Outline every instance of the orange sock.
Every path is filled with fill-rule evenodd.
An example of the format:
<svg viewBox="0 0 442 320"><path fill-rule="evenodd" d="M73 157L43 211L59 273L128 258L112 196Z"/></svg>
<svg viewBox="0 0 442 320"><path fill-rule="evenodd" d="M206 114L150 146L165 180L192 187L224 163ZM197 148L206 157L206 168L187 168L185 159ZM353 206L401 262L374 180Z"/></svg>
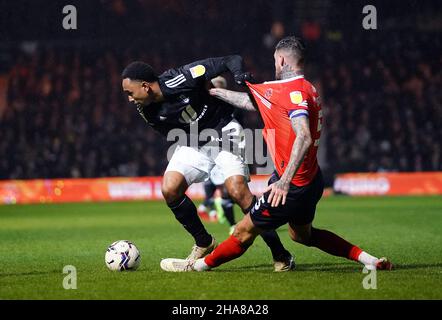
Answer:
<svg viewBox="0 0 442 320"><path fill-rule="evenodd" d="M358 247L354 245L350 251L348 258L355 261L359 261L359 258L360 254L364 251Z"/></svg>
<svg viewBox="0 0 442 320"><path fill-rule="evenodd" d="M356 261L358 261L359 256L362 251L360 248L350 243L344 239L333 233L329 231L320 229L312 228L311 235L311 241L310 245L318 248L332 255L338 256L350 259Z"/></svg>
<svg viewBox="0 0 442 320"><path fill-rule="evenodd" d="M206 256L204 260L207 265L211 267L215 267L239 257L246 251L248 247L244 246L238 239L231 235L230 237L217 246L215 250L210 254Z"/></svg>

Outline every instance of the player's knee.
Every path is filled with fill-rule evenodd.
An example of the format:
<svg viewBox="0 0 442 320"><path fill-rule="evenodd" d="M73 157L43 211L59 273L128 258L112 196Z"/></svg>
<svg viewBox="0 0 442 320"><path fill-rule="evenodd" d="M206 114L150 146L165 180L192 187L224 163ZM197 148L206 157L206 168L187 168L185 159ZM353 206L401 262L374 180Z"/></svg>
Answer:
<svg viewBox="0 0 442 320"><path fill-rule="evenodd" d="M229 194L233 201L238 203L238 202L241 198L243 194L243 192L242 191L237 189L232 189L234 190L230 190Z"/></svg>
<svg viewBox="0 0 442 320"><path fill-rule="evenodd" d="M311 246L311 241L309 240L311 240L309 236L296 236L294 241L301 244L308 246Z"/></svg>
<svg viewBox="0 0 442 320"><path fill-rule="evenodd" d="M231 199L234 203L238 204L243 211L244 212L251 204L253 200L253 196L248 189L245 189L240 187L238 188L233 188L233 190L229 190L229 194Z"/></svg>
<svg viewBox="0 0 442 320"><path fill-rule="evenodd" d="M289 235L292 240L296 242L304 245L309 246L311 245L311 239L310 235L306 234L302 234L294 232L290 227L289 231Z"/></svg>
<svg viewBox="0 0 442 320"><path fill-rule="evenodd" d="M171 184L167 183L163 183L161 189L163 196L165 200L168 204L174 203L178 201L183 197L183 193L179 190L179 188Z"/></svg>
<svg viewBox="0 0 442 320"><path fill-rule="evenodd" d="M233 232L233 236L237 238L241 243L242 246L248 247L253 244L254 240L256 237L253 236L253 234L243 231L234 229L236 230Z"/></svg>
<svg viewBox="0 0 442 320"><path fill-rule="evenodd" d="M253 195L250 191L246 182L243 176L232 176L225 181L225 186L227 189L229 195L234 202L240 206L243 211L250 206L253 199Z"/></svg>
<svg viewBox="0 0 442 320"><path fill-rule="evenodd" d="M291 239L292 240L296 242L296 234L290 227L289 230L289 236Z"/></svg>
<svg viewBox="0 0 442 320"><path fill-rule="evenodd" d="M251 230L240 223L238 224L237 224L233 233L233 236L238 239L241 243L241 244L245 246L249 246L253 243L256 236Z"/></svg>

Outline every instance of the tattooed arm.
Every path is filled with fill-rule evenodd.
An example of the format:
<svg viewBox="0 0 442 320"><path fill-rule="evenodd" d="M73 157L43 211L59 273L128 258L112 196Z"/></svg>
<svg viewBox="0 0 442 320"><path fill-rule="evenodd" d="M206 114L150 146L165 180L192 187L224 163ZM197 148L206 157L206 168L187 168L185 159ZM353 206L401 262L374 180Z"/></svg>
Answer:
<svg viewBox="0 0 442 320"><path fill-rule="evenodd" d="M309 122L307 116L299 116L291 119L292 127L296 135L296 137L293 145L289 162L280 180L284 182L285 184L289 184L304 159L305 155L312 143L312 140L309 127Z"/></svg>
<svg viewBox="0 0 442 320"><path fill-rule="evenodd" d="M209 91L210 95L217 97L217 98L226 102L240 109L251 111L256 111L256 109L249 94L244 92L238 92L225 89L218 88L214 88Z"/></svg>
<svg viewBox="0 0 442 320"><path fill-rule="evenodd" d="M312 140L310 132L308 118L304 116L296 117L291 119L292 127L296 135L296 137L293 145L289 162L283 174L278 181L270 185L264 192L271 191L267 201L274 207L278 206L280 202L284 205L285 203L291 180L299 168L304 159L305 155L312 143Z"/></svg>

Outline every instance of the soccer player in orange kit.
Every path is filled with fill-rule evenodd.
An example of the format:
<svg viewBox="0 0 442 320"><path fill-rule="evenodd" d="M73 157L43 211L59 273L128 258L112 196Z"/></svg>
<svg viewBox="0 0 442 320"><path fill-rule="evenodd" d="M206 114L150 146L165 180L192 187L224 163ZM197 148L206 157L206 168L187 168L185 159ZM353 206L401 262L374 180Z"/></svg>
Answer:
<svg viewBox="0 0 442 320"><path fill-rule="evenodd" d="M263 133L275 166L275 171L269 181L269 186L250 211L237 225L233 234L206 257L195 261L188 261L180 259L165 259L160 262L163 270L175 272L188 271L206 271L239 257L245 252L259 234L265 230L274 229L288 223L289 235L293 241L320 249L330 254L360 262L371 270L392 270L392 264L385 258L378 259L330 231L318 229L312 226L317 204L322 196L324 186L321 171L318 165L317 154L321 134L322 114L320 101L315 87L303 77L304 55L305 47L297 37L287 37L278 42L274 55L276 81L265 82L261 84L247 84L252 94L265 125ZM214 88L209 91L212 95L237 107L248 110L255 110L255 106L247 93Z"/></svg>

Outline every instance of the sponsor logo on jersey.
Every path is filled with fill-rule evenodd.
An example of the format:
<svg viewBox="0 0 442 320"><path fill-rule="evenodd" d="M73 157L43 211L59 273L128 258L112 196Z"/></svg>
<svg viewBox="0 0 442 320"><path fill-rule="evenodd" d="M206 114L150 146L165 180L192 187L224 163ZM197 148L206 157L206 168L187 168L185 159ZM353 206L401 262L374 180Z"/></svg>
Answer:
<svg viewBox="0 0 442 320"><path fill-rule="evenodd" d="M198 65L191 68L190 69L190 73L191 71L192 78L196 78L201 76L205 74L206 70L206 68L202 65Z"/></svg>
<svg viewBox="0 0 442 320"><path fill-rule="evenodd" d="M197 119L197 112L193 109L191 105L187 105L181 114L181 118L178 120L182 123L186 123L188 124Z"/></svg>
<svg viewBox="0 0 442 320"><path fill-rule="evenodd" d="M294 92L290 92L290 98L292 103L297 104L299 104L304 101L303 100L302 93L299 91L292 91Z"/></svg>

